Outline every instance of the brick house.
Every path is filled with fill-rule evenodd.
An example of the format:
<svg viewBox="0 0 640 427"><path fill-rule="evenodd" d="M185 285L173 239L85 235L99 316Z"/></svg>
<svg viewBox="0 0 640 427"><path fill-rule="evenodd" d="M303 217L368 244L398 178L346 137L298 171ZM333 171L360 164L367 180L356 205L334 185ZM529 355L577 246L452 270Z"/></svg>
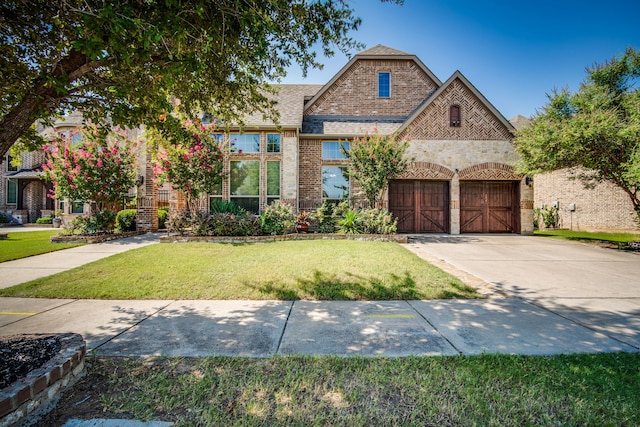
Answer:
<svg viewBox="0 0 640 427"><path fill-rule="evenodd" d="M399 232L424 233L532 233L533 189L512 168L517 158L512 143L514 128L459 71L443 83L414 55L378 45L356 55L325 85L280 85L276 101L281 114L280 127L256 117L249 117L242 134L238 128L220 137L233 144L237 152L231 155L227 165L229 176L214 197L229 199L255 212L277 198L301 210L314 210L325 200L336 200L347 197L358 200L357 183L349 180L345 173L347 162L340 150L340 144L347 146L352 138L376 131L383 133L399 132L410 139L409 156L414 159L406 173L391 183L386 193L385 206L399 218Z"/></svg>
<svg viewBox="0 0 640 427"><path fill-rule="evenodd" d="M620 188L609 182L602 182L586 188L581 181L575 178L583 170L579 169L564 169L534 176L534 208L558 206L558 228L587 231L626 231L637 230L638 226L636 220L637 216L628 195ZM516 116L510 120L517 130L529 124L530 120L522 116Z"/></svg>
<svg viewBox="0 0 640 427"><path fill-rule="evenodd" d="M326 200L352 199L357 204L362 203L356 183L345 175L347 163L340 149L355 138L375 131L387 134L397 132L411 140L408 154L413 160L405 174L390 184L385 196L385 205L398 219L398 232L419 233L531 233L533 229L533 190L523 177L515 173L512 166L517 159L512 143L514 128L458 70L443 83L414 55L379 45L355 55L326 85L279 85L275 99L280 118L278 126L257 115L246 117L244 129L232 128L216 136L236 149L225 163L226 177L215 193L202 200L202 208L217 198L231 200L253 212L258 212L276 198L300 210L314 210ZM139 172L146 179L138 189L138 229L157 229L158 190L153 183L153 169L142 161ZM179 208L185 203L180 194L173 192L169 198L171 208Z"/></svg>

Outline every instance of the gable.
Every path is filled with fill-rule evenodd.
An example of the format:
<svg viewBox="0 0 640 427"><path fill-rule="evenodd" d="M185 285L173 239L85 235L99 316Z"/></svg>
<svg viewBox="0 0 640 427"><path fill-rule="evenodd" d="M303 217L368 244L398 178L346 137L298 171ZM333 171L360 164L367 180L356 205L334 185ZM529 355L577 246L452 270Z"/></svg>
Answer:
<svg viewBox="0 0 640 427"><path fill-rule="evenodd" d="M417 140L513 140L513 126L457 71L417 112L412 115L402 127L401 131L412 139ZM454 105L460 106L461 122L460 127L451 127L449 121L449 108Z"/></svg>
<svg viewBox="0 0 640 427"><path fill-rule="evenodd" d="M427 72L426 68L420 64L410 56L356 56L356 57L305 106L305 115L325 116L329 115L348 116L406 117L419 106L421 102L438 88L439 82ZM387 98L378 98L378 72L391 72L391 96Z"/></svg>

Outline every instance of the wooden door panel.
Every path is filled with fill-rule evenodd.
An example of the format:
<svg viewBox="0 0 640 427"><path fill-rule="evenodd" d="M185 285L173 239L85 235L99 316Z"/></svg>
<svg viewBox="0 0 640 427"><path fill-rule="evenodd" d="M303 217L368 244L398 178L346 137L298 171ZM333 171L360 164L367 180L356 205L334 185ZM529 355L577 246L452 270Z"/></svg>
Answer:
<svg viewBox="0 0 640 427"><path fill-rule="evenodd" d="M405 233L449 233L449 191L448 182L442 181L402 180L391 181L389 188L389 210L398 220L398 232Z"/></svg>
<svg viewBox="0 0 640 427"><path fill-rule="evenodd" d="M509 181L480 181L476 182L461 182L460 189L460 213L461 233L511 233L517 231L519 209L517 183Z"/></svg>

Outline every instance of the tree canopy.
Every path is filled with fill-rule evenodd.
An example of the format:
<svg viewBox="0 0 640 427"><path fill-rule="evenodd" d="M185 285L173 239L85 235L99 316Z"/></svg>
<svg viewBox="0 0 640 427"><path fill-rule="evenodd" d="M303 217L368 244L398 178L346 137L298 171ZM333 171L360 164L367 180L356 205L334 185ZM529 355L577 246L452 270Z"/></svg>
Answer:
<svg viewBox="0 0 640 427"><path fill-rule="evenodd" d="M335 49L346 52L361 46L348 35L361 24L346 0L162 0L125 0L114 2L99 0L15 0L0 3L0 155L5 154L18 138L39 143L34 126L37 119L48 120L59 114L81 108L85 117L97 123L104 122L107 116L115 124L133 126L141 124L153 127L180 126L171 120L172 99L179 99L184 110L192 117L203 111L211 113L222 123L241 123L245 113L260 112L271 118L277 119L268 96L268 82L279 80L293 63L300 64L304 73L310 67L322 67L316 56L316 49L331 57ZM401 4L403 0L382 0Z"/></svg>
<svg viewBox="0 0 640 427"><path fill-rule="evenodd" d="M514 142L521 159L518 165L519 172L529 174L541 173L566 168L578 168L581 172L576 176L586 184L601 181L608 181L618 186L628 194L640 218L640 90L634 85L640 80L640 52L629 47L624 55L587 69L587 77L576 93L570 93L566 88L549 95L549 102L533 118L531 124L518 132Z"/></svg>

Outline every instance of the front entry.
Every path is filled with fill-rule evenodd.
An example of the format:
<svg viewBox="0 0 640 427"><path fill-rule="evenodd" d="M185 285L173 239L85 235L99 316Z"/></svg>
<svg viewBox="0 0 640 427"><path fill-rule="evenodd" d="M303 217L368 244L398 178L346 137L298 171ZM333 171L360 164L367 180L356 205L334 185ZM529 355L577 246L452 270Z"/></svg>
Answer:
<svg viewBox="0 0 640 427"><path fill-rule="evenodd" d="M519 183L510 181L460 181L460 233L513 233L519 231Z"/></svg>
<svg viewBox="0 0 640 427"><path fill-rule="evenodd" d="M396 180L389 183L389 210L398 220L397 232L402 233L450 233L449 218L449 181L413 180Z"/></svg>

